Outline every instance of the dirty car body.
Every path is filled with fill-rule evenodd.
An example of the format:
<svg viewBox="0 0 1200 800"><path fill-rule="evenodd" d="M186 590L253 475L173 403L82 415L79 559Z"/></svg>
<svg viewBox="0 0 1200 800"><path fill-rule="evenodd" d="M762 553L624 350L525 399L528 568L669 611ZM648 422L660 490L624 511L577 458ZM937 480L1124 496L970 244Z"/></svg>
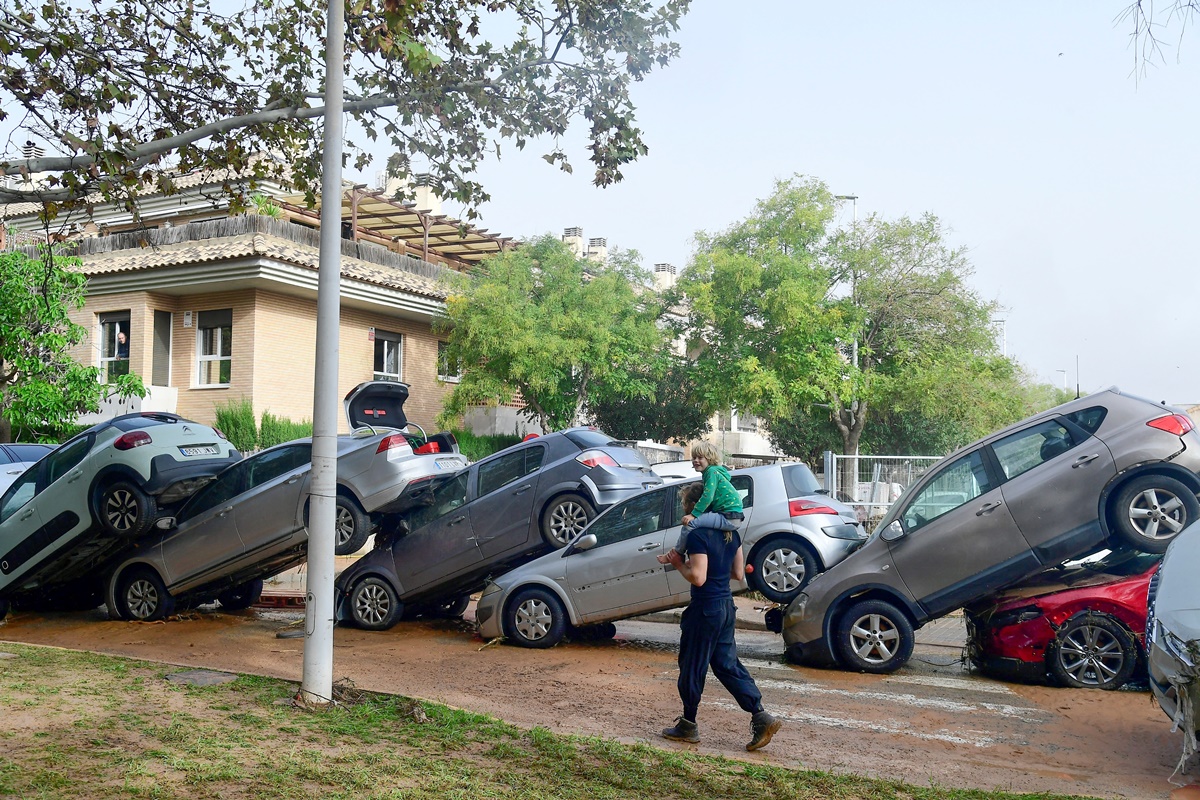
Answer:
<svg viewBox="0 0 1200 800"><path fill-rule="evenodd" d="M970 445L940 461L902 495L859 551L815 579L789 606L780 625L789 657L803 663L835 665L868 672L890 672L902 666L912 653L914 628L1022 581L1046 569L1111 547L1126 546L1161 554L1175 535L1200 515L1200 438L1184 412L1111 389L1074 400L1029 418Z"/></svg>
<svg viewBox="0 0 1200 800"><path fill-rule="evenodd" d="M1184 734L1184 759L1196 752L1197 737L1200 733L1200 594L1197 590L1197 577L1200 573L1200 524L1193 524L1172 542L1150 587L1147 644L1150 687L1155 698L1164 712Z"/></svg>
<svg viewBox="0 0 1200 800"><path fill-rule="evenodd" d="M413 614L424 608L465 605L461 600L484 585L488 575L497 574L549 550L565 547L600 510L662 482L639 452L592 428L574 428L533 438L501 451L451 476L439 476L405 490L385 511L374 549L340 574L337 583L338 620L377 631L388 628L403 616L405 603Z"/></svg>
<svg viewBox="0 0 1200 800"><path fill-rule="evenodd" d="M1104 557L1043 572L1019 586L974 604L966 609L968 656L973 666L986 674L1035 682L1051 681L1063 686L1114 690L1132 681L1144 680L1145 667L1144 652L1148 587L1162 557L1125 549L1108 553Z"/></svg>

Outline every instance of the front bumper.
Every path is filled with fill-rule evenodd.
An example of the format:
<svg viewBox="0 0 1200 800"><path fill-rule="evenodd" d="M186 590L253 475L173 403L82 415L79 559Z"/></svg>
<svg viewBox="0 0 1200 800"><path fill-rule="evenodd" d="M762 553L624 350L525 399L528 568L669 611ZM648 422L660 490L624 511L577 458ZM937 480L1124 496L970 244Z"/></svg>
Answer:
<svg viewBox="0 0 1200 800"><path fill-rule="evenodd" d="M489 583L480 596L476 604L475 614L479 635L484 639L489 641L503 635L500 603L504 593L502 589L495 584Z"/></svg>
<svg viewBox="0 0 1200 800"><path fill-rule="evenodd" d="M1150 688L1160 707L1176 726L1190 734L1197 733L1197 721L1200 716L1200 669L1185 662L1168 650L1164 643L1164 633L1156 630L1154 640L1147 646L1147 659Z"/></svg>

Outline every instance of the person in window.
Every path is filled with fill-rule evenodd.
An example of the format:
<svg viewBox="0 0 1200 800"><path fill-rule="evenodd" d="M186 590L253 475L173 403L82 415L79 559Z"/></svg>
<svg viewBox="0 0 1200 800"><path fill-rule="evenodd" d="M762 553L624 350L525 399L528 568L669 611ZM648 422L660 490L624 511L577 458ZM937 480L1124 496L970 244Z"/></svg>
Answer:
<svg viewBox="0 0 1200 800"><path fill-rule="evenodd" d="M123 331L118 330L117 335L117 344L115 357L118 359L123 359L127 360L129 357L129 348L126 335Z"/></svg>
<svg viewBox="0 0 1200 800"><path fill-rule="evenodd" d="M743 710L751 714L751 740L746 746L747 751L755 751L767 745L783 723L763 708L761 694L751 676L737 658L734 629L736 611L730 586L730 580L745 580L745 568L740 536L733 523L718 513L710 512L687 524L686 557L676 547L657 557L660 563L672 565L692 585L690 602L681 617L678 689L683 706L683 714L661 734L669 740L699 743L697 713L709 667ZM688 519L705 489L701 483L695 483L684 489L683 508Z"/></svg>

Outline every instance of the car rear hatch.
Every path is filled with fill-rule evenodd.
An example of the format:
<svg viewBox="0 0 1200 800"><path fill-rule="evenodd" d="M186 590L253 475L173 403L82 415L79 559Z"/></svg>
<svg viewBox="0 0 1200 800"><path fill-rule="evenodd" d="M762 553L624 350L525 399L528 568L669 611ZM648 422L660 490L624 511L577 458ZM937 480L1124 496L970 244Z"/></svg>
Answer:
<svg viewBox="0 0 1200 800"><path fill-rule="evenodd" d="M409 395L409 386L405 383L390 381L367 381L359 384L346 395L343 402L347 420L352 430L364 427L378 428L382 427L403 430L408 423L403 407Z"/></svg>

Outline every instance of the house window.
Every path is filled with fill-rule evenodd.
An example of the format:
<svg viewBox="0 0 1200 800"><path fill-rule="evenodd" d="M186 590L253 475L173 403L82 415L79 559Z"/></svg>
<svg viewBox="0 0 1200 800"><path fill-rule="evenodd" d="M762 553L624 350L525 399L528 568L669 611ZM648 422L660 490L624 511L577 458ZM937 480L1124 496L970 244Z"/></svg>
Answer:
<svg viewBox="0 0 1200 800"><path fill-rule="evenodd" d="M460 379L460 368L457 360L451 360L448 353L449 347L448 342L442 341L438 341L438 348L437 364L438 374L438 379L444 382L458 382Z"/></svg>
<svg viewBox="0 0 1200 800"><path fill-rule="evenodd" d="M374 380L402 381L402 338L400 334L377 330L375 334L374 351Z"/></svg>
<svg viewBox="0 0 1200 800"><path fill-rule="evenodd" d="M202 386L227 386L231 382L232 309L210 311L200 311L198 317L197 345L198 363L198 384Z"/></svg>
<svg viewBox="0 0 1200 800"><path fill-rule="evenodd" d="M126 311L99 314L100 334L100 360L101 380L106 383L111 383L115 377L129 374L129 353L130 313Z"/></svg>
<svg viewBox="0 0 1200 800"><path fill-rule="evenodd" d="M737 430L743 432L755 432L758 428L758 421L756 416L746 413L739 412L737 415Z"/></svg>

